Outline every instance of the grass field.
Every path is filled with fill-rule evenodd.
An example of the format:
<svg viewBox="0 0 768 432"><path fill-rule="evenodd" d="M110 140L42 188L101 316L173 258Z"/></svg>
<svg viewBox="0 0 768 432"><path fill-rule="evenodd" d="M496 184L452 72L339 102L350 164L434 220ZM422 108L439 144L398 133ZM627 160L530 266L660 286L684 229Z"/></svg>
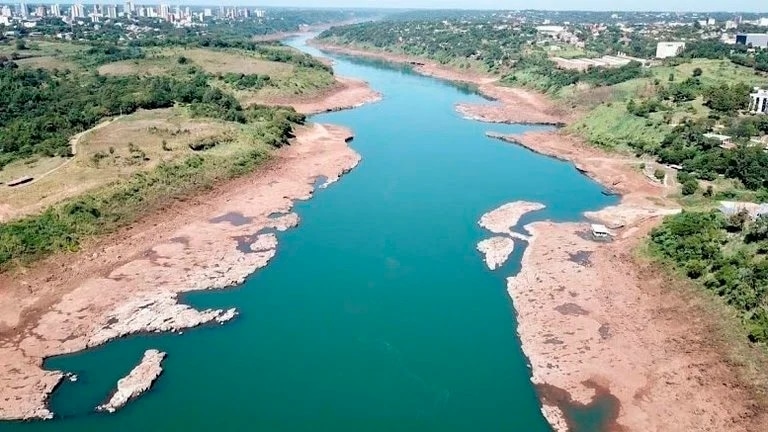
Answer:
<svg viewBox="0 0 768 432"><path fill-rule="evenodd" d="M188 146L205 139L228 141L214 148L217 154L225 156L230 152L237 152L242 141L242 125L211 120L189 119L180 108L143 111L117 119L104 126L85 133L77 144L77 155L71 159L53 158L37 158L13 163L0 171L0 181L6 181L26 175L36 177L36 181L31 184L14 188L0 185L0 202L9 203L13 217L34 212L60 201L127 177L136 172L150 170L162 162L176 160L197 153ZM45 176L40 176L58 167L59 169Z"/></svg>
<svg viewBox="0 0 768 432"><path fill-rule="evenodd" d="M70 58L79 52L90 48L86 45L79 45L67 42L40 41L32 40L26 43L27 49L22 50L18 50L14 44L0 44L0 55L4 55L9 56L14 53L19 55L19 59L14 61L22 67L26 67L63 70L65 69L76 70L81 67Z"/></svg>
<svg viewBox="0 0 768 432"><path fill-rule="evenodd" d="M271 76L270 86L256 90L236 89L221 81L212 80L213 84L235 95L240 102L246 106L259 103L269 103L276 100L285 103L296 97L300 98L316 95L334 85L335 79L332 74L322 70L297 67L289 64L265 60L251 52L236 50L218 50L195 48L191 49L175 48L148 50L146 58L109 63L98 68L99 74L112 75L172 75L182 72L191 66L196 66L213 75L232 73L248 75L256 74ZM187 59L186 64L180 64L179 60L182 56Z"/></svg>
<svg viewBox="0 0 768 432"><path fill-rule="evenodd" d="M667 82L670 74L674 74L676 81L681 81L693 75L693 71L697 68L701 68L702 74L700 77L701 82L706 85L725 83L731 84L739 82L743 82L753 85L765 84L768 80L765 74L757 72L753 69L738 65L726 60L717 60L697 59L687 63L673 67L668 67L664 66L651 68L654 77L659 79L662 82Z"/></svg>
<svg viewBox="0 0 768 432"><path fill-rule="evenodd" d="M671 111L652 113L647 119L629 114L626 110L626 104L630 99L641 100L653 97L655 93L654 81L664 84L668 83L670 74L674 75L676 82L680 82L691 76L696 68L702 68L701 82L705 86L743 82L753 85L765 84L768 80L764 74L756 74L754 70L734 64L726 60L696 60L675 67L665 66L650 68L650 76L632 80L608 87L583 90L572 86L559 90L557 97L569 103L575 108L580 108L586 112L579 120L568 127L570 131L580 135L595 145L618 150L628 150L631 146L652 147L659 144L667 132L686 119L695 119L707 117L711 110L704 105L704 99L700 97L690 102L684 102L671 105Z"/></svg>
<svg viewBox="0 0 768 432"><path fill-rule="evenodd" d="M579 134L590 142L601 147L622 151L628 151L632 147L637 146L642 147L659 145L668 128L652 120L641 118L628 113L623 104L614 103L612 104L603 104L592 110L582 118L567 127L569 131Z"/></svg>

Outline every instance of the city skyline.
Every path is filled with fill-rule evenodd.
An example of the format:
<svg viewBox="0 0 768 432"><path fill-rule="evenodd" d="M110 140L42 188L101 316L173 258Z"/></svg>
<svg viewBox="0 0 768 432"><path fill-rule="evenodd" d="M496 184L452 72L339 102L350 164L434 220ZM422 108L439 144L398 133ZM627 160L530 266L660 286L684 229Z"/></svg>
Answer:
<svg viewBox="0 0 768 432"><path fill-rule="evenodd" d="M577 7L573 6L574 2L561 0L543 0L537 3L536 7L530 7L530 3L519 1L509 1L501 3L490 0L478 0L470 3L465 0L457 0L445 2L439 2L432 0L384 0L380 1L366 0L333 0L319 4L304 0L226 1L183 0L165 2L174 5L197 7L207 6L293 8L322 9L347 8L358 9L453 9L476 10L529 10L617 12L671 12L682 13L687 12L732 13L744 12L753 13L768 13L768 8L759 9L753 0L736 0L728 3L733 7L724 10L719 2L687 0L676 3L676 7L670 9L667 2L659 0L644 2L641 8L628 4L623 7L616 7L616 3L609 0L579 3ZM101 4L123 4L125 1L104 1L96 0L78 1L74 0L52 1L17 2L0 1L0 5L17 5L24 2L28 5L51 4L67 5L80 4L86 5ZM132 1L133 4L142 6L159 4L159 2L150 0Z"/></svg>

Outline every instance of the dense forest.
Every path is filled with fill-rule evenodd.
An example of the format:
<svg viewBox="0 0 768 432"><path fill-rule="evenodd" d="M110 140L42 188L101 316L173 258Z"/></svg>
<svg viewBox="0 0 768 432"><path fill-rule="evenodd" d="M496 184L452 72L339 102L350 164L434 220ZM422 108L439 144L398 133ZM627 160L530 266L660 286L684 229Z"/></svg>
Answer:
<svg viewBox="0 0 768 432"><path fill-rule="evenodd" d="M721 297L741 314L745 323L751 340L757 342L768 342L768 215L759 216L753 221L747 212L743 211L730 215L723 215L717 212L686 212L667 218L662 226L653 231L651 238L653 249L659 254L684 270L688 277L696 280L713 293Z"/></svg>
<svg viewBox="0 0 768 432"><path fill-rule="evenodd" d="M524 46L530 42L536 33L535 28L528 26L517 28L501 23L494 22L470 25L459 21L380 21L332 28L320 34L319 38L337 43L367 46L390 51L401 52L410 55L426 57L444 64L452 63L465 67L476 64L491 72L499 72L509 69L520 56Z"/></svg>

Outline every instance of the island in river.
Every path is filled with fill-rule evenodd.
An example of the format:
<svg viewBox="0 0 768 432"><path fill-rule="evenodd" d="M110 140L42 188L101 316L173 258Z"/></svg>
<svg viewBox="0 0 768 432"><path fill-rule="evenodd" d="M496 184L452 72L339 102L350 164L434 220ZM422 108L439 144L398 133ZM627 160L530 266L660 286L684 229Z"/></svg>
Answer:
<svg viewBox="0 0 768 432"><path fill-rule="evenodd" d="M606 243L593 241L588 223L535 222L524 227L530 236L519 274L508 276L508 290L518 315L518 332L542 401L545 416L556 430L572 430L575 426L572 421L582 407L608 406L609 415L595 427L604 430L661 431L723 430L743 432L768 428L768 412L762 408L766 404L729 357L725 341L715 319L707 319L705 301L667 287L680 282L633 253L641 241L664 216L681 211L669 197L675 187L649 180L639 168L643 160L608 153L584 143L578 138L558 132L534 132L517 136L491 135L545 155L575 163L577 168L622 197L619 205L588 213L586 217L615 229L614 242ZM554 106L545 96L520 89L497 86L493 77L459 71L423 59L313 41L317 47L331 52L413 65L417 72L439 78L472 84L495 104L460 104L455 107L465 117L489 122L544 124L568 124L575 116ZM493 249L487 242L479 244L491 269L503 262L508 244L497 240ZM509 203L506 209L532 210L530 203ZM524 238L526 234L512 231L509 236ZM517 217L500 230L516 225ZM499 209L487 213L486 218L499 214Z"/></svg>

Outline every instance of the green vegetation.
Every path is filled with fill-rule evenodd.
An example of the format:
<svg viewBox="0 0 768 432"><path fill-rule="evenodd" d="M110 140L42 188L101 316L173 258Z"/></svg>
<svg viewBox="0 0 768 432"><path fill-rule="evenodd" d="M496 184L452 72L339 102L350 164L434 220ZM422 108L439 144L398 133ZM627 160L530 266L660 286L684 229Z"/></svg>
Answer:
<svg viewBox="0 0 768 432"><path fill-rule="evenodd" d="M697 281L708 290L720 297L740 313L748 331L750 340L764 343L768 341L768 216L759 216L753 221L746 212L740 212L727 217L715 212L684 212L667 218L664 223L651 234L652 249L661 257L671 261L684 271L687 276Z"/></svg>
<svg viewBox="0 0 768 432"><path fill-rule="evenodd" d="M171 199L183 197L217 182L252 171L271 155L271 150L286 144L294 135L294 125L303 124L306 118L290 108L258 105L260 90L282 96L331 85L334 81L332 68L312 57L275 42L254 42L252 35L296 30L302 19L269 19L249 22L211 22L207 27L179 29L155 20L140 23L155 30L129 36L125 28L110 22L98 27L74 25L61 31L72 31L76 42L0 37L0 170L9 167L3 178L33 170L41 174L62 168L40 182L42 190L30 184L38 198L59 203L45 208L34 208L34 200L19 205L21 217L0 225L0 270L35 260L60 251L75 250L88 238L116 230ZM114 144L94 130L80 143L77 158L68 165L64 160L73 156L71 138L97 125L119 132ZM59 174L72 176L61 183L75 190L69 193L50 189ZM317 19L335 20L339 12L315 11ZM39 23L42 35L58 25L54 19ZM158 116L134 113L140 109L157 110ZM284 12L279 16L305 16L304 12ZM106 119L120 116L120 120L101 124ZM95 148L85 148L93 139Z"/></svg>
<svg viewBox="0 0 768 432"><path fill-rule="evenodd" d="M469 23L457 20L445 21L379 21L332 28L322 33L319 38L334 43L358 46L423 57L445 64L450 64L462 68L477 68L489 72L503 72L509 69L519 57L525 46L536 34L535 28L529 26L516 28L502 23L481 23L475 22Z"/></svg>
<svg viewBox="0 0 768 432"><path fill-rule="evenodd" d="M700 41L689 43L682 57L665 60L662 65L648 68L636 63L613 69L593 68L582 71L559 69L549 56L553 54L567 56L615 54L620 51L642 58L652 57L657 41L636 32L627 40L620 28L610 26L598 36L577 24L570 29L584 42L580 50L549 49L555 41L544 38L524 26L507 25L500 16L488 15L475 20L467 12L440 22L399 20L331 29L320 36L329 42L423 57L460 68L472 67L499 75L502 83L536 89L560 100L561 104L584 113L567 128L599 147L655 157L661 163L681 166L677 176L683 203L711 210L715 199L768 199L768 152L750 139L768 134L768 117L744 115L752 87L768 83L761 71L768 70L768 52L747 53L746 48L727 46L717 41ZM768 342L768 215L753 220L745 211L728 217L715 212L688 212L668 218L651 236L652 249L660 259L670 262L739 312L753 342ZM658 168L654 174L658 181L665 181L666 171ZM677 29L678 36L688 33L695 35L700 29Z"/></svg>
<svg viewBox="0 0 768 432"><path fill-rule="evenodd" d="M611 86L645 76L646 73L639 62L633 61L626 65L615 68L590 68L584 71L560 69L542 53L538 53L522 56L514 66L511 73L502 78L502 83L513 85L520 85L549 93L556 93L566 87L581 83L590 85L594 87Z"/></svg>
<svg viewBox="0 0 768 432"><path fill-rule="evenodd" d="M32 70L7 67L0 69L0 103L4 108L0 113L0 168L11 161L34 154L70 156L69 137L93 126L105 117L129 113L141 108L147 109L169 107L177 103L189 104L191 111L198 116L245 122L245 117L241 107L234 97L208 85L208 77L195 69L184 78L129 76L125 77L87 76L66 71L50 72L40 69Z"/></svg>
<svg viewBox="0 0 768 432"><path fill-rule="evenodd" d="M252 74L245 74L227 73L221 77L224 82L239 90L251 89L252 90L257 90L267 86L270 84L270 76L266 75Z"/></svg>
<svg viewBox="0 0 768 432"><path fill-rule="evenodd" d="M137 172L125 181L119 181L47 209L42 213L6 223L0 225L0 269L16 263L27 263L55 252L76 250L84 241L93 236L108 233L131 222L139 215L159 206L171 199L178 198L208 187L219 181L250 172L269 157L271 148L283 145L293 136L293 125L304 123L304 116L288 108L277 108L257 106L244 111L247 122L237 138L228 135L199 142L199 153L176 162L163 162L150 171ZM236 139L242 141L242 148L234 154L218 154L209 149L224 141ZM133 147L130 154L142 157L140 149Z"/></svg>

